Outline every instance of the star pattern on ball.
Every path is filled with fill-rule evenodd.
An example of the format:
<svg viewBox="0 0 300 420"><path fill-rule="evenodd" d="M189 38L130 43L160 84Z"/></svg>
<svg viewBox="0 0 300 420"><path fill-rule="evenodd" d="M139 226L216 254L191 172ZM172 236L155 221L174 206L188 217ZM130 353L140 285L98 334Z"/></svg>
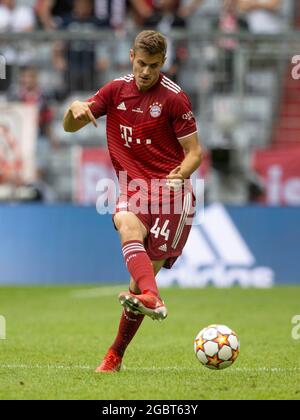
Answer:
<svg viewBox="0 0 300 420"><path fill-rule="evenodd" d="M207 356L208 361L208 365L211 366L218 368L220 363L222 362L218 357L218 355L217 354L212 357Z"/></svg>
<svg viewBox="0 0 300 420"><path fill-rule="evenodd" d="M233 330L225 325L217 324L212 324L207 327L202 329L195 338L194 345L195 354L201 364L208 368L218 370L227 368L232 365L239 356L240 348L240 343L237 335Z"/></svg>
<svg viewBox="0 0 300 420"><path fill-rule="evenodd" d="M202 339L204 338L201 337L197 339L196 342L197 350L201 350L204 351L204 345L206 342L207 341Z"/></svg>
<svg viewBox="0 0 300 420"><path fill-rule="evenodd" d="M212 341L216 342L219 346L219 348L224 347L222 346L226 345L230 347L230 344L228 340L228 335L226 335L218 333L218 334L217 338Z"/></svg>

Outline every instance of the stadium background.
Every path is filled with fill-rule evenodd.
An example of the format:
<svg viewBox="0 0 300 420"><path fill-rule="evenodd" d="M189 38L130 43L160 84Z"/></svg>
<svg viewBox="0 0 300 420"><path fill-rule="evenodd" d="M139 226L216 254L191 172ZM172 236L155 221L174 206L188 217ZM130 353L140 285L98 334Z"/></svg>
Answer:
<svg viewBox="0 0 300 420"><path fill-rule="evenodd" d="M98 198L97 183L100 179L114 177L105 146L105 119L97 130L91 125L76 134L65 134L61 122L65 110L73 98L87 98L108 80L132 72L127 55L135 33L141 28L155 28L167 34L170 46L165 73L184 88L191 99L197 120L205 157L197 177L204 177L207 222L195 227L186 252L172 273L162 273L161 285L201 286L211 283L218 286L237 284L264 287L279 283L299 283L299 261L297 251L299 247L300 185L300 76L299 1L287 0L273 3L271 12L259 8L246 11L246 1L163 1L159 2L91 1L58 2L51 13L46 1L5 1L0 2L0 48L2 68L0 84L0 189L1 259L0 282L4 284L26 283L123 282L126 277L117 236L112 228L110 217L97 215L95 204Z"/></svg>

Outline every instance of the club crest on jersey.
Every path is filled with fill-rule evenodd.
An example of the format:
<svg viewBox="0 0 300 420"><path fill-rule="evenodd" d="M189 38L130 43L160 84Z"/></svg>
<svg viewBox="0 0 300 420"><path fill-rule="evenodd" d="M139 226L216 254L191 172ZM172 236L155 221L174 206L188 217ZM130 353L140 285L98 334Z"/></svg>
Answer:
<svg viewBox="0 0 300 420"><path fill-rule="evenodd" d="M150 107L150 113L151 117L156 118L157 118L161 115L162 111L162 105L157 102L153 104Z"/></svg>

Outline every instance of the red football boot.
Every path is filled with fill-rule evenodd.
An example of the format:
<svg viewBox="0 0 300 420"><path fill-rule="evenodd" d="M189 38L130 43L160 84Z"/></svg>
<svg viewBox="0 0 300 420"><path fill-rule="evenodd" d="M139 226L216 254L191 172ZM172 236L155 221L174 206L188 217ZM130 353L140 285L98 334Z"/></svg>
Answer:
<svg viewBox="0 0 300 420"><path fill-rule="evenodd" d="M129 292L122 292L119 296L119 301L126 311L130 311L136 314L141 314L146 315L150 317L154 320L164 320L167 316L167 309L163 301L158 297L152 294L148 293L141 294L137 295Z"/></svg>
<svg viewBox="0 0 300 420"><path fill-rule="evenodd" d="M96 373L105 372L117 372L120 370L122 361L122 357L117 354L114 350L110 349L109 349L100 365L96 370Z"/></svg>

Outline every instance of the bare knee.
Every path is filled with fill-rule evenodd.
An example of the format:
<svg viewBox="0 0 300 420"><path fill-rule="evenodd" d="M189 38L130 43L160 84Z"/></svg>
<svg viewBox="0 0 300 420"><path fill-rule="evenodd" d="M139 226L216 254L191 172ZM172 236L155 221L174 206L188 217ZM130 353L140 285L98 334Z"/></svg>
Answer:
<svg viewBox="0 0 300 420"><path fill-rule="evenodd" d="M119 232L122 242L126 242L134 240L137 240L143 242L143 236L140 230L135 228L133 228L125 224L120 227Z"/></svg>
<svg viewBox="0 0 300 420"><path fill-rule="evenodd" d="M120 235L122 243L133 240L138 240L143 242L145 237L147 233L145 228L137 217L132 213L126 212L122 212L115 215L114 221L117 229Z"/></svg>

